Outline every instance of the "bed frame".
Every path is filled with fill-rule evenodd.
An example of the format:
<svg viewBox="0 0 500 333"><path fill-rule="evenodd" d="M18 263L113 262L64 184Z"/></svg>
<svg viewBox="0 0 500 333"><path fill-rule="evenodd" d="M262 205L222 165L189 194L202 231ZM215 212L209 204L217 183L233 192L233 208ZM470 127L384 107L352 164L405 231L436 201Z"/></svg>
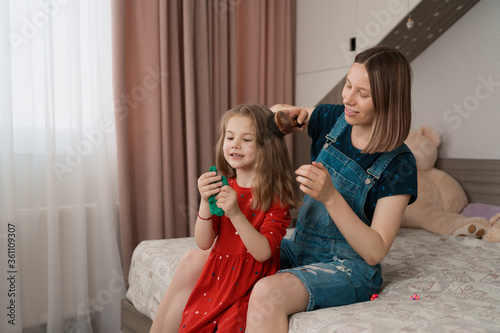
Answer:
<svg viewBox="0 0 500 333"><path fill-rule="evenodd" d="M152 325L152 321L149 317L142 313L138 311L130 301L125 297L121 302L121 330L125 333L148 333L150 330Z"/></svg>
<svg viewBox="0 0 500 333"><path fill-rule="evenodd" d="M500 205L500 160L482 159L439 159L435 167L450 174L459 181L466 193L470 202L485 203L485 204Z"/></svg>
<svg viewBox="0 0 500 333"><path fill-rule="evenodd" d="M476 202L495 205L500 205L500 160L482 159L439 159L435 167L448 173L458 180L464 189L468 197L470 202ZM149 332L153 321L147 316L139 312L128 299L124 298L121 303L121 328L124 333L145 333Z"/></svg>

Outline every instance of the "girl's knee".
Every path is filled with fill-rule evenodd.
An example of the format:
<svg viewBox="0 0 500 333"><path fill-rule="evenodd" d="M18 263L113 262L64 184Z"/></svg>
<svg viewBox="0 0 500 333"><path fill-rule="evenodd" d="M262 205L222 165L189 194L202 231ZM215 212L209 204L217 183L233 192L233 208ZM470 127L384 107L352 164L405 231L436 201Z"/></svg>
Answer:
<svg viewBox="0 0 500 333"><path fill-rule="evenodd" d="M179 261L176 271L176 275L181 276L183 281L192 285L191 280L196 281L200 275L204 265L208 256L207 251L203 251L199 249L194 249L188 251L183 254Z"/></svg>
<svg viewBox="0 0 500 333"><path fill-rule="evenodd" d="M207 259L209 251L204 251L198 248L196 248L188 251L183 254L180 259L179 264L194 264L195 266L204 265Z"/></svg>

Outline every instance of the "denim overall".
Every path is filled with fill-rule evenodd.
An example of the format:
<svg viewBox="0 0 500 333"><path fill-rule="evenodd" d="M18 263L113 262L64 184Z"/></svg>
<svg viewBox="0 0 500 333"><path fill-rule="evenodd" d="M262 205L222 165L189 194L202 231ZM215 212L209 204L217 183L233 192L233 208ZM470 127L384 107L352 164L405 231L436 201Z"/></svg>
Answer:
<svg viewBox="0 0 500 333"><path fill-rule="evenodd" d="M296 227L290 240L284 239L281 246L281 273L286 272L294 274L303 282L310 295L309 305L307 311L321 308L351 304L356 302L369 300L371 295L378 292L382 283L381 268L380 264L373 266L368 265L351 247L340 232L322 203L305 194L303 206L300 210ZM384 153L377 159L367 171L363 170L356 162L345 155L334 146L337 139L348 125L343 114L326 137L327 140L316 161L322 163L329 171L334 185L361 220L370 226L371 222L365 217L364 206L367 195L392 159L401 153L409 150L406 146L402 146L393 151Z"/></svg>

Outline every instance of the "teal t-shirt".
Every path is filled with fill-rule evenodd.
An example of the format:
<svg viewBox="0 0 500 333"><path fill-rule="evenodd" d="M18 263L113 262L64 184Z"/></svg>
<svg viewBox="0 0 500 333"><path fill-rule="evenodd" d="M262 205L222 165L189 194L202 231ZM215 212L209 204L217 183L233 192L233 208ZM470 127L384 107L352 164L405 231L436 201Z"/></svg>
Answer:
<svg viewBox="0 0 500 333"><path fill-rule="evenodd" d="M409 153L402 153L392 160L372 189L368 194L365 205L365 212L366 216L370 221L372 220L377 200L384 197L397 194L407 194L411 195L410 204L416 200L417 196L417 180L416 163L414 155ZM308 134L312 138L311 153L311 160L314 161L319 154L326 140L326 136L331 130L339 117L344 117L344 105L325 105L318 105L314 110L309 121L308 128ZM351 138L352 125L348 125L335 143L335 147L347 156L356 161L361 168L366 171L382 153L365 154L352 145Z"/></svg>

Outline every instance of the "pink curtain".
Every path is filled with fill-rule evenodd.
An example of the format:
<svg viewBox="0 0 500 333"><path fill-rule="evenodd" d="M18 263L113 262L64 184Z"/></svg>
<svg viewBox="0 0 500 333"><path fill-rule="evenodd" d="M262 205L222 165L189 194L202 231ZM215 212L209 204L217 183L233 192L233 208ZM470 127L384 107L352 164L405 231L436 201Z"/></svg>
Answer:
<svg viewBox="0 0 500 333"><path fill-rule="evenodd" d="M141 240L189 236L191 232L199 204L197 185L198 176L214 164L214 148L218 137L217 125L222 113L235 105L248 102L269 105L276 103L293 103L295 0L263 1L241 0L113 0L113 50L114 96L118 151L119 205L123 270L127 275L133 250Z"/></svg>
<svg viewBox="0 0 500 333"><path fill-rule="evenodd" d="M236 87L238 103L258 103L270 106L277 103L293 103L295 67L295 1L290 0L274 1L248 1L240 0L236 16L236 31L237 71L238 83Z"/></svg>

